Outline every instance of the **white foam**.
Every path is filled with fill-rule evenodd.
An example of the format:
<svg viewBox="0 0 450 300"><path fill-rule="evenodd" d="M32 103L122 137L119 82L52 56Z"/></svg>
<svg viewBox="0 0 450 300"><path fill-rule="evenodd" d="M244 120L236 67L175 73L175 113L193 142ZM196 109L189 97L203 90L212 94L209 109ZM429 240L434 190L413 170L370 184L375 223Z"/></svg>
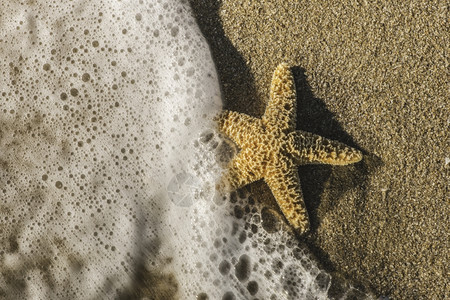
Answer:
<svg viewBox="0 0 450 300"><path fill-rule="evenodd" d="M194 139L206 128L212 127L213 117L221 108L218 82L208 48L196 25L186 4L176 1L141 3L126 1L63 1L57 4L41 1L29 6L12 1L2 1L0 8L2 13L1 36L1 65L2 75L0 160L5 164L1 167L2 209L2 246L2 271L8 270L2 289L9 297L50 299L68 295L72 298L112 297L132 283L136 263L144 249L153 243L160 243L168 200L165 188L174 175L193 162L192 151ZM164 256L175 256L170 247L166 247ZM150 259L157 262L159 254L155 253Z"/></svg>

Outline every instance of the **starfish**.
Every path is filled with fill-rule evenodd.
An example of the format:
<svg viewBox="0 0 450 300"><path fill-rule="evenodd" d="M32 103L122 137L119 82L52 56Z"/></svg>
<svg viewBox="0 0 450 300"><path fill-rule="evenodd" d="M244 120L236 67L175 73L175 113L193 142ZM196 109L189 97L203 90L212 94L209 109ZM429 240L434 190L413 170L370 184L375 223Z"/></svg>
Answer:
<svg viewBox="0 0 450 300"><path fill-rule="evenodd" d="M225 110L218 117L219 130L233 140L240 149L239 153L230 161L227 174L224 179L232 189L237 189L255 181L262 179L267 183L281 210L287 220L300 235L309 231L309 218L304 202L297 169L297 165L313 163L321 163L335 165L345 165L357 162L363 158L361 152L342 143L325 138L305 131L295 130L296 124L296 89L291 70L287 64L283 63L276 68L273 75L270 92L270 98L264 114L260 119L241 113Z"/></svg>

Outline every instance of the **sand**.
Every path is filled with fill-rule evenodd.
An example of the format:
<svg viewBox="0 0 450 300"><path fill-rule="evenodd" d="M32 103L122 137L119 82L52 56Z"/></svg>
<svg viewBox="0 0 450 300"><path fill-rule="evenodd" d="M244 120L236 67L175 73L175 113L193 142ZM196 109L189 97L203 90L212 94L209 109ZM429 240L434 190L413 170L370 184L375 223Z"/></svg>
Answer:
<svg viewBox="0 0 450 300"><path fill-rule="evenodd" d="M346 143L365 152L362 163L346 167L302 166L299 170L305 201L312 220L312 233L304 239L309 247L335 277L344 278L380 296L384 295L394 299L439 299L450 298L448 287L449 233L449 113L448 54L449 28L447 24L448 6L438 1L351 1L336 3L328 1L250 1L224 0L219 2L191 0L197 20L210 45L220 78L226 108L256 116L263 115L273 69L282 61L293 66L298 96L298 128ZM261 201L274 201L269 189L261 182L256 182L249 189L263 189Z"/></svg>

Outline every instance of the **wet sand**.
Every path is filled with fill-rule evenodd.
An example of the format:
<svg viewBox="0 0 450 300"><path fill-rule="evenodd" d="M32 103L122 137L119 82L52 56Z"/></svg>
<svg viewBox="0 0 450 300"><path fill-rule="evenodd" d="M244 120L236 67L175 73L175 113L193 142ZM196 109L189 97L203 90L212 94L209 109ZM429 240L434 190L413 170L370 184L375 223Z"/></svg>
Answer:
<svg viewBox="0 0 450 300"><path fill-rule="evenodd" d="M220 78L226 108L256 116L262 116L267 101L272 72L281 61L293 66L298 96L298 128L346 143L363 151L365 156L361 163L345 167L301 166L299 170L305 201L311 217L312 231L305 239L309 246L333 275L353 282L378 295L388 295L393 299L450 299L448 284L449 197L448 188L450 169L449 159L448 52L449 29L446 20L448 9L443 4L424 1L373 3L362 1L342 4L325 1L284 1L252 1L223 0L219 3L190 0L199 24L210 45ZM274 201L269 189L261 181L249 186L254 190L262 189L261 201Z"/></svg>

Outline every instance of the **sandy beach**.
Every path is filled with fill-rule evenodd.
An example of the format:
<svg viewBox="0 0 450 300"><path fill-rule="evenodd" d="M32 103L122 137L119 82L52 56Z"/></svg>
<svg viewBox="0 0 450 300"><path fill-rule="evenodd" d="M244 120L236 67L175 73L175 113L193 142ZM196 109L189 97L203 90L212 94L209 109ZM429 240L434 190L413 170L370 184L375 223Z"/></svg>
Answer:
<svg viewBox="0 0 450 300"><path fill-rule="evenodd" d="M336 168L328 166L300 166L299 171L304 197L312 222L312 231L305 241L333 277L351 282L378 296L388 296L392 299L449 299L448 281L449 175L448 43L447 6L439 1L374 2L360 1L332 4L328 1L271 1L253 2L229 0L210 2L191 0L191 4L200 27L210 45L219 75L226 108L259 117L263 114L268 97L272 72L281 61L292 65L296 82L298 102L298 128L343 142L364 151L364 159L360 164ZM262 190L258 195L259 201L273 203L273 196L262 181L250 185L251 190Z"/></svg>

